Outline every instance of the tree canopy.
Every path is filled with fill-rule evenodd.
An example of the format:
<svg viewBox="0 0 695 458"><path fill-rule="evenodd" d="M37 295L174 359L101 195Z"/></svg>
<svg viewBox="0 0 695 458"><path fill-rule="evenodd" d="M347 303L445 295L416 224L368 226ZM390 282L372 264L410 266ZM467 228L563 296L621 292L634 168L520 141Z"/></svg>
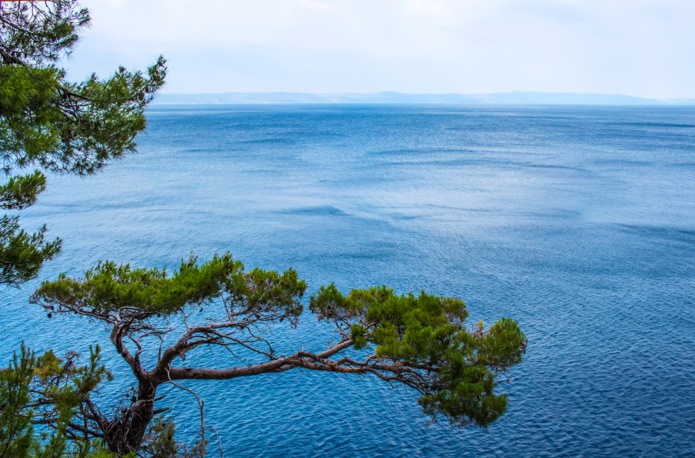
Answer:
<svg viewBox="0 0 695 458"><path fill-rule="evenodd" d="M119 68L110 78L102 79L93 74L84 82L71 82L66 77L68 71L60 66L61 59L71 53L78 40L79 31L90 24L89 11L80 8L76 0L57 0L48 2L0 2L0 142L0 159L7 182L0 186L0 209L16 212L0 217L0 283L16 287L36 276L43 262L52 258L60 251L60 239L45 240L46 226L31 234L21 228L17 212L33 204L46 186L45 171L86 175L96 173L107 163L135 150L135 136L145 128L144 109L164 82L166 67L162 56L145 73Z"/></svg>
<svg viewBox="0 0 695 458"><path fill-rule="evenodd" d="M506 410L507 397L495 392L496 375L520 363L527 340L514 320L503 319L486 329L481 322L466 328L467 310L463 300L426 294L398 294L385 286L352 290L345 296L333 285L321 288L309 299L309 313L333 325L335 341L319 352L300 350L287 354L276 351L271 340L275 328L285 321L295 328L304 315L302 301L307 286L291 268L283 273L258 269L248 271L228 253L202 264L192 257L169 275L166 270L133 268L126 264L103 262L87 272L83 278L61 277L54 281L44 282L31 298L52 314L75 314L104 324L117 351L128 364L137 381L137 395L128 406L109 418L88 404L82 415L91 436L104 440L111 450L120 454L138 449L155 414L156 391L160 385L181 380L224 380L299 369L347 374L371 374L387 382L403 384L417 392L423 411L435 418L444 418L456 425L488 426ZM232 357L221 367L210 368L206 352L195 352L201 347L227 349ZM182 329L171 345L161 347L164 337ZM147 368L142 357L152 358L156 349L156 363ZM355 350L369 349L368 355Z"/></svg>
<svg viewBox="0 0 695 458"><path fill-rule="evenodd" d="M297 370L374 376L379 380L411 388L426 415L459 426L489 426L506 411L507 397L497 392L499 375L521 361L527 340L516 321L504 318L487 328L481 323L467 325L468 312L462 299L426 294L400 294L385 286L341 292L334 284L322 287L306 300L307 285L292 268L284 272L246 268L228 253L203 262L192 256L173 270L132 266L112 261L102 261L79 277L62 276L43 283L30 300L44 308L48 316L74 315L104 326L111 344L127 364L134 378L134 387L119 400L102 405L91 395L98 385L109 380L110 372L100 363L100 347L92 346L87 364L80 365L76 352L60 358L50 351L38 357L24 346L5 369L0 370L0 456L142 456L205 455L206 440L203 419L198 446L184 450L173 441L173 424L156 416L166 411L158 406L157 388L167 383L184 389L180 380L224 380ZM135 150L135 136L145 128L144 109L165 80L165 61L161 57L144 73L121 68L105 80L93 75L81 83L69 82L59 61L74 48L80 30L89 24L89 14L73 0L57 0L49 2L0 2L0 153L7 182L0 187L0 207L13 213L32 205L46 186L46 172L86 175L97 172L107 163ZM59 253L61 240L45 241L45 226L30 234L20 227L18 214L7 213L0 220L0 284L17 286L36 276L43 262ZM278 350L272 339L275 331L291 333L301 320L316 319L331 327L335 339L323 348L307 351L299 340L293 350ZM212 367L204 349L224 349L229 356Z"/></svg>

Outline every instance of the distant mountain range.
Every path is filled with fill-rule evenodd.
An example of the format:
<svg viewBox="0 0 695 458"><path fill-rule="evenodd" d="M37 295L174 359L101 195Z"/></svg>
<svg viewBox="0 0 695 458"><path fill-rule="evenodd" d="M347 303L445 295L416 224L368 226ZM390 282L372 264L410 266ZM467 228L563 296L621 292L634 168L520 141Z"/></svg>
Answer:
<svg viewBox="0 0 695 458"><path fill-rule="evenodd" d="M393 92L365 93L339 93L325 94L274 92L266 93L230 93L208 94L159 94L155 100L155 104L453 104L476 105L496 104L505 105L662 105L695 105L695 99L652 99L620 95L569 93L514 92L482 94L412 94Z"/></svg>

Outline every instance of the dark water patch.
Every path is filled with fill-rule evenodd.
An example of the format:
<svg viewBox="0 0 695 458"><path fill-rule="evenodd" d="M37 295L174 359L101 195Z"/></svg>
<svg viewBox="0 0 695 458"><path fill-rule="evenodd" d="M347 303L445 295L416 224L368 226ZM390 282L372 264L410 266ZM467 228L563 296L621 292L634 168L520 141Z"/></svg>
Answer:
<svg viewBox="0 0 695 458"><path fill-rule="evenodd" d="M638 225L620 224L619 226L632 233L641 237L661 239L667 241L675 241L695 245L695 229L685 229L660 226Z"/></svg>
<svg viewBox="0 0 695 458"><path fill-rule="evenodd" d="M256 144L260 145L269 144L292 144L296 142L291 139L287 137L278 137L276 138L269 138L246 140L238 140L234 143L245 144Z"/></svg>
<svg viewBox="0 0 695 458"><path fill-rule="evenodd" d="M655 127L678 128L695 128L695 124L687 124L669 123L647 122L615 122L611 123L607 123L607 125L620 126L628 126L641 128L644 127Z"/></svg>
<svg viewBox="0 0 695 458"><path fill-rule="evenodd" d="M617 166L622 167L631 167L635 166L637 167L654 166L656 162L652 161L647 161L633 160L612 158L607 158L603 159L596 159L592 161L594 164L603 165Z"/></svg>
<svg viewBox="0 0 695 458"><path fill-rule="evenodd" d="M333 206L327 205L326 206L304 207L278 210L278 213L287 214L289 215L331 217L346 217L351 215Z"/></svg>
<svg viewBox="0 0 695 458"><path fill-rule="evenodd" d="M677 168L695 168L695 162L679 162L677 163L673 163L669 164L670 167Z"/></svg>
<svg viewBox="0 0 695 458"><path fill-rule="evenodd" d="M391 250L378 247L374 247L377 249L372 249L359 252L345 252L330 256L329 257L335 260L353 260L357 261L362 260L370 260L383 262L392 257Z"/></svg>
<svg viewBox="0 0 695 458"><path fill-rule="evenodd" d="M473 166L480 167L495 166L508 168L512 168L517 170L526 168L531 169L567 171L585 173L589 171L585 168L570 166L550 164L543 164L517 161L505 158L487 158L472 154L469 158L430 158L427 156L413 156L409 158L412 160L401 160L379 161L378 165L387 167L394 166L421 166L426 167L431 166L452 168L459 167ZM374 166L371 163L369 167Z"/></svg>
<svg viewBox="0 0 695 458"><path fill-rule="evenodd" d="M377 150L369 151L368 154L376 156L401 156L403 155L408 156L415 155L419 156L426 155L432 155L454 153L458 154L475 153L475 150L471 149L453 149L422 148L418 149L411 149L389 150Z"/></svg>

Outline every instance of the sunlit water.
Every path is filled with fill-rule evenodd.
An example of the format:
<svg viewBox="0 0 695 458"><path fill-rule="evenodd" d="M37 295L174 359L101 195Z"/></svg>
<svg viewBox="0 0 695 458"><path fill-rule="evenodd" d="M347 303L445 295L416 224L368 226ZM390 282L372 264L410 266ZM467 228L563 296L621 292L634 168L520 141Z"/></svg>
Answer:
<svg viewBox="0 0 695 458"><path fill-rule="evenodd" d="M506 315L517 319L530 340L526 359L499 388L510 395L508 414L487 430L457 430L445 424L428 425L411 391L391 387L374 379L294 371L231 381L189 383L205 400L206 424L218 430L227 456L695 456L695 108L473 108L426 106L191 106L152 108L148 133L140 137L139 152L92 178L50 177L48 190L23 219L28 229L47 223L52 235L64 238L64 253L44 269L41 278L54 278L58 271L78 275L102 258L144 266L174 266L192 251L203 259L230 250L248 266L278 269L294 266L313 290L333 281L343 290L384 283L401 292L420 291L465 298L474 320L493 321ZM37 306L26 304L35 282L20 291L4 289L3 330L0 354L5 362L22 339L38 350L54 347L84 351L90 342L101 341L117 377L113 391L133 381L108 343L105 329L81 320L47 319ZM332 334L307 314L297 331L279 330L275 337L289 349L322 349ZM169 389L167 402L180 425L181 439L195 439L198 422L196 401L190 394ZM224 364L228 356L201 351L186 363Z"/></svg>

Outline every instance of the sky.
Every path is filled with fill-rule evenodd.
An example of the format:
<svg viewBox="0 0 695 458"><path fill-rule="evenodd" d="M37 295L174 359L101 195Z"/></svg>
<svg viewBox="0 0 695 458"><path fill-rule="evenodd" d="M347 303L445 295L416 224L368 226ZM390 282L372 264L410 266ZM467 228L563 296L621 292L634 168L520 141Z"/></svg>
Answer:
<svg viewBox="0 0 695 458"><path fill-rule="evenodd" d="M120 66L143 69L161 54L168 58L169 72L164 93L283 92L337 93L352 92L456 93L469 94L516 91L621 94L652 98L695 98L695 0L206 0L198 3L187 0L83 0L82 4L92 12L92 27L85 32L68 65L72 78L81 79L93 71L104 77Z"/></svg>

